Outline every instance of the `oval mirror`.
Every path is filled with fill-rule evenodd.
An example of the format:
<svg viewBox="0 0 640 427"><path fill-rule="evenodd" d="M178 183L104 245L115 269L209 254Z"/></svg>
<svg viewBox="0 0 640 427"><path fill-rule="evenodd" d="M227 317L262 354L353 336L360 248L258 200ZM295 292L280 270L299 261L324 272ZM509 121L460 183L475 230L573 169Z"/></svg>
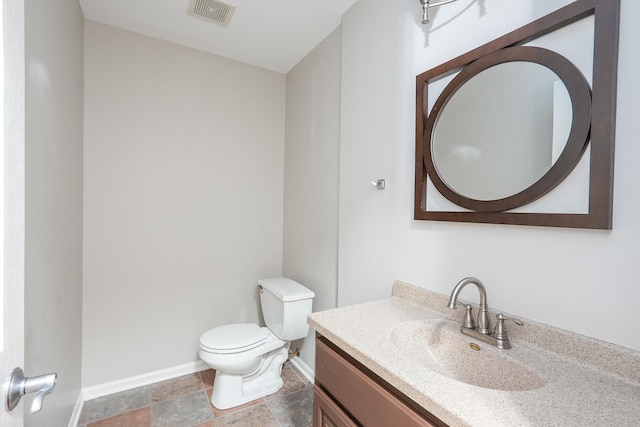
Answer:
<svg viewBox="0 0 640 427"><path fill-rule="evenodd" d="M564 57L546 49L531 47L514 47L501 50L480 59L464 68L446 87L434 105L425 127L425 166L434 185L446 198L460 206L477 211L503 211L528 204L550 191L564 179L577 164L589 138L591 103L589 85L580 71Z"/></svg>

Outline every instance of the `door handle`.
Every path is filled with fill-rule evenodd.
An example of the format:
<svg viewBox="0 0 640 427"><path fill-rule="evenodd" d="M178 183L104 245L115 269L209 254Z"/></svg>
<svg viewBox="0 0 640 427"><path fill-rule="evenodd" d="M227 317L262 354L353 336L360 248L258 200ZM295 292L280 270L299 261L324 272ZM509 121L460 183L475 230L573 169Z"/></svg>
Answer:
<svg viewBox="0 0 640 427"><path fill-rule="evenodd" d="M37 393L32 402L30 411L33 415L41 410L44 398L47 394L51 393L55 387L57 379L57 373L46 374L34 377L26 378L23 371L20 367L16 367L12 372L9 381L5 403L5 408L7 412L13 410L18 404L22 396L28 393Z"/></svg>

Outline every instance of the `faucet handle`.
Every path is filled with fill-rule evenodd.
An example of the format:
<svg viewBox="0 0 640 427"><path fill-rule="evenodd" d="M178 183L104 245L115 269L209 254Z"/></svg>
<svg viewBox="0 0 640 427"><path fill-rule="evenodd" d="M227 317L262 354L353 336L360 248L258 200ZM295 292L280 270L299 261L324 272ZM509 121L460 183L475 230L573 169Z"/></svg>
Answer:
<svg viewBox="0 0 640 427"><path fill-rule="evenodd" d="M523 322L517 319L508 317L501 313L496 315L497 321L494 331L494 337L498 340L502 340L507 341L509 340L506 328L504 324L505 321L509 320L520 326L524 326Z"/></svg>
<svg viewBox="0 0 640 427"><path fill-rule="evenodd" d="M465 308L466 310L463 322L463 327L470 329L475 329L476 326L475 323L472 312L472 305L470 304L465 304Z"/></svg>

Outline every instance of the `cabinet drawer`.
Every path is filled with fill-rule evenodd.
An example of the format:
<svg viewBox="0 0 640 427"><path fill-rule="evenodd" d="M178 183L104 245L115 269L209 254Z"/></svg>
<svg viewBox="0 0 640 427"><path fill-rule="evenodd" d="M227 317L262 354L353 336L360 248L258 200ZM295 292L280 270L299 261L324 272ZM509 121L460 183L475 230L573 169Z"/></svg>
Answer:
<svg viewBox="0 0 640 427"><path fill-rule="evenodd" d="M314 386L314 411L313 415L314 419L313 425L319 427L359 427L350 418L350 417L339 408L337 404L332 401L318 386Z"/></svg>
<svg viewBox="0 0 640 427"><path fill-rule="evenodd" d="M358 422L367 427L382 427L397 426L410 427L419 426L436 427L436 425L427 420L383 387L337 353L321 340L316 339L316 382L324 388L334 400L340 403Z"/></svg>

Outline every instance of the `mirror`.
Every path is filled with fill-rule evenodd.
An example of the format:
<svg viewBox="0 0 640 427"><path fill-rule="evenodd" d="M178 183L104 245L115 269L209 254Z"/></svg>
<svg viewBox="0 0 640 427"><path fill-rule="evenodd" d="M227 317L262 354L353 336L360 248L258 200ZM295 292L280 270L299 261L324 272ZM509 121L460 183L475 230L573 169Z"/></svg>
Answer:
<svg viewBox="0 0 640 427"><path fill-rule="evenodd" d="M417 76L416 147L415 219L611 229L613 160L619 5L619 0L579 0L534 22ZM594 16L593 90L589 85L581 71L562 55L543 48L522 45L590 15ZM549 193L567 177L578 163L585 150L589 150L589 213L531 213L512 210L527 205ZM452 211L428 210L427 187L463 209ZM432 108L428 108L429 84L455 75L439 95Z"/></svg>
<svg viewBox="0 0 640 427"><path fill-rule="evenodd" d="M531 62L519 61L499 64L478 73L461 86L447 102L436 119L430 146L437 173L449 188L467 198L481 200L497 200L519 193L532 185L548 172L566 145L572 122L571 100L566 86L554 72L542 65ZM465 118L464 126L459 125L461 116Z"/></svg>
<svg viewBox="0 0 640 427"><path fill-rule="evenodd" d="M442 195L459 206L482 212L502 211L525 205L539 198L559 184L578 162L588 141L591 112L591 97L588 83L580 71L570 62L559 54L537 47L511 47L488 55L467 66L447 85L435 104L424 131L426 169L435 186ZM560 166L564 173L557 173Z"/></svg>

